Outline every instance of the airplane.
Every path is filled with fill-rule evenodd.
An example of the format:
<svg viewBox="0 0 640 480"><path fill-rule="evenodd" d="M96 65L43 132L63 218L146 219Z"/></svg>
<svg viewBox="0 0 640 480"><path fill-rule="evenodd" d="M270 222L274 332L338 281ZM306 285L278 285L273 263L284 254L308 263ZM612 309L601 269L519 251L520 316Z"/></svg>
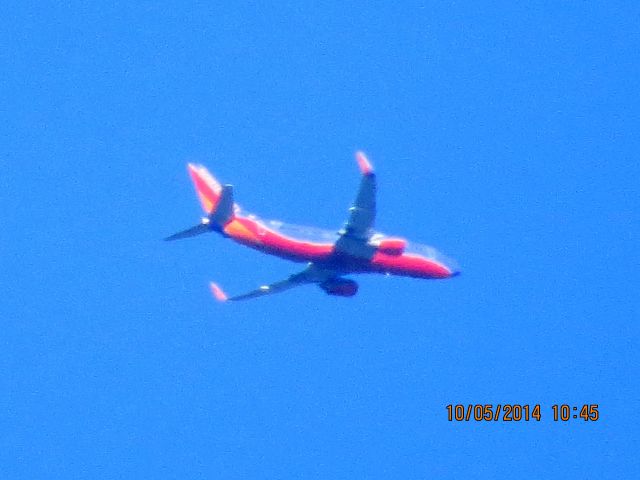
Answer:
<svg viewBox="0 0 640 480"><path fill-rule="evenodd" d="M277 221L260 219L254 215L245 214L234 201L233 186L228 184L221 185L203 165L188 164L188 170L205 215L198 225L165 238L169 241L191 237L213 231L253 249L288 260L307 263L305 269L278 282L263 286L244 294L229 297L216 283L210 282L211 292L216 299L223 302L245 300L277 293L306 284L316 284L329 295L351 297L358 292L358 284L353 280L344 276L350 274L375 273L429 279L441 279L453 277L461 273L455 263L431 247L413 244L402 238L387 236L373 230L376 213L376 177L372 165L363 152L356 152L356 159L362 176L357 196L349 211L348 219L342 228L336 232L309 227L294 226Z"/></svg>

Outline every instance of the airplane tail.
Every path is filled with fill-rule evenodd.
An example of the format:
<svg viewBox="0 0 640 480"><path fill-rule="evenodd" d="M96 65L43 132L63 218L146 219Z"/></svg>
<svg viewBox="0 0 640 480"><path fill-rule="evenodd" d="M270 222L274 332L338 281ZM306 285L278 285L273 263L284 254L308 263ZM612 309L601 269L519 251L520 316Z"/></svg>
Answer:
<svg viewBox="0 0 640 480"><path fill-rule="evenodd" d="M187 229L165 238L165 240L170 241L195 236L212 230L217 231L222 231L223 227L234 218L237 207L234 202L233 191L232 185L221 185L208 171L204 166L189 164L188 169L202 207L207 216L202 218L201 223L193 227Z"/></svg>

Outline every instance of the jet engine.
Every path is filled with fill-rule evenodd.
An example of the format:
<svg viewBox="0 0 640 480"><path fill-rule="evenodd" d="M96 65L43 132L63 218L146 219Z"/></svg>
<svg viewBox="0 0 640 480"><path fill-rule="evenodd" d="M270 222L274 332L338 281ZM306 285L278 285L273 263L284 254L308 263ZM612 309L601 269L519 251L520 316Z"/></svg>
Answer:
<svg viewBox="0 0 640 480"><path fill-rule="evenodd" d="M389 255L401 255L404 251L406 247L407 243L405 239L399 238L384 238L372 242L372 245L376 247L379 252Z"/></svg>
<svg viewBox="0 0 640 480"><path fill-rule="evenodd" d="M353 296L357 293L358 289L358 284L354 281L350 279L340 278L334 278L324 282L319 285L327 294L332 295L338 296L349 297Z"/></svg>

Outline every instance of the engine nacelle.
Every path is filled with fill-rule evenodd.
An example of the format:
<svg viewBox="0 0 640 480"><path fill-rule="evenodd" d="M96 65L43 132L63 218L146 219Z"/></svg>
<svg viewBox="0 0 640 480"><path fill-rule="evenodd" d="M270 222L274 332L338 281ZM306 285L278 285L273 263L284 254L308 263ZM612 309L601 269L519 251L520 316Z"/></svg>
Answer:
<svg viewBox="0 0 640 480"><path fill-rule="evenodd" d="M400 255L404 252L407 245L407 241L403 239L399 238L385 238L372 242L372 245L376 247L379 252L389 255Z"/></svg>
<svg viewBox="0 0 640 480"><path fill-rule="evenodd" d="M322 288L327 294L332 295L338 296L349 297L353 296L357 293L358 289L358 285L355 281L348 279L340 278L336 278L324 282L320 284L320 288Z"/></svg>

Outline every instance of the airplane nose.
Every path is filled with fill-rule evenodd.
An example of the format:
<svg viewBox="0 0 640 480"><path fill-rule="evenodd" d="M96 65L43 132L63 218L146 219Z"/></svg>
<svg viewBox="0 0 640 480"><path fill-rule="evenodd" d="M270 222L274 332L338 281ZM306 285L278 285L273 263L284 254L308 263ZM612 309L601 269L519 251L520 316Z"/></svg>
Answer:
<svg viewBox="0 0 640 480"><path fill-rule="evenodd" d="M443 264L449 272L448 278L450 278L458 276L461 274L461 270L457 262L456 261L442 255L441 262L442 260Z"/></svg>

